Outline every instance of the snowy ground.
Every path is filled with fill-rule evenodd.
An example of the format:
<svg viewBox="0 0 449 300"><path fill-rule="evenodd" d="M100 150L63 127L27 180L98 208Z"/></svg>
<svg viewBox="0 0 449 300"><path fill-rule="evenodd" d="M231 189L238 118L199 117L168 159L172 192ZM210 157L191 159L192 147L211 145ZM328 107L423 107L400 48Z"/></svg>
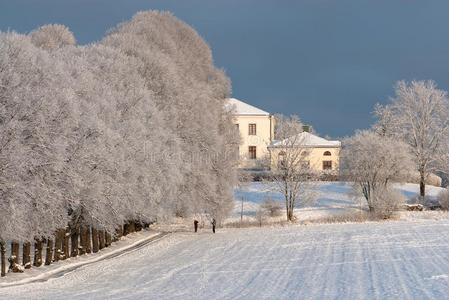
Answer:
<svg viewBox="0 0 449 300"><path fill-rule="evenodd" d="M316 201L303 207L298 207L295 214L299 222L300 221L323 218L327 216L346 213L350 211L359 211L361 207L365 207L365 200L352 195L352 189L350 183L338 182L317 182L312 185L316 199ZM284 203L283 196L279 193L274 191L272 183L253 182L235 190L235 207L230 220L239 220L241 213L241 204L243 198L243 215L246 220L254 219L260 204L267 199L272 199ZM419 185L415 184L396 184L395 188L406 196L409 202L412 202L419 192ZM428 186L426 192L429 200L433 200L442 189L438 187Z"/></svg>
<svg viewBox="0 0 449 300"><path fill-rule="evenodd" d="M180 232L168 235L156 242L144 246L124 255L113 255L107 259L84 265L68 272L59 272L57 264L28 271L24 274L10 274L0 281L0 299L219 299L340 299L344 298L367 299L446 299L449 292L449 214L444 212L403 212L399 221L336 224L299 225L238 229L219 229L216 235L211 234L209 229L202 229L199 234ZM319 182L314 186L318 201L305 207L298 208L296 215L300 221L360 210L360 199L349 196L351 188L348 184L340 183ZM260 204L267 198L282 201L281 195L272 192L269 186L261 183L253 183L235 191L236 207L230 221L240 218L241 200L243 196L245 218L253 219ZM151 233L141 233L125 240L106 250L100 256L132 245ZM395 187L412 200L416 195L419 187L413 183ZM26 280L40 274L40 280L24 285L8 287L4 285L22 278ZM191 230L191 221L170 225L182 230ZM74 259L73 263L65 262L68 266L93 259L99 255ZM440 188L428 187L428 194L432 199L440 192Z"/></svg>
<svg viewBox="0 0 449 300"><path fill-rule="evenodd" d="M449 221L444 221L390 222L351 224L339 224L219 230L215 235L208 233L177 233L127 255L89 265L60 277L44 282L33 283L18 287L0 288L1 299L141 299L364 299L446 299L449 292Z"/></svg>
<svg viewBox="0 0 449 300"><path fill-rule="evenodd" d="M75 258L69 258L65 260L53 263L48 266L44 265L38 268L33 267L23 273L8 273L6 277L0 279L0 288L25 284L36 281L44 281L52 277L58 277L65 273L78 268L82 266L95 263L101 260L107 259L132 251L132 250L152 241L165 236L165 233L161 233L151 230L144 230L121 238L118 242L114 242L108 247L95 254L90 254L79 256ZM7 253L9 253L9 248Z"/></svg>

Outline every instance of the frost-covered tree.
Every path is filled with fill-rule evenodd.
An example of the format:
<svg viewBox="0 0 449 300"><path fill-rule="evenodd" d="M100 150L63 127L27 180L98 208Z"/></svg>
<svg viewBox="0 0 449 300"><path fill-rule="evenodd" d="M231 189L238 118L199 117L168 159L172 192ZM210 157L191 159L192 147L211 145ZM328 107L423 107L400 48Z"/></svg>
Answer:
<svg viewBox="0 0 449 300"><path fill-rule="evenodd" d="M48 53L34 46L28 37L12 33L0 34L0 130L2 134L0 138L0 194L1 199L0 218L6 224L0 224L0 239L12 241L11 260L18 264L18 241L24 241L23 262L30 266L30 246L33 239L40 245L42 239L51 239L56 229L64 226L67 222L64 199L58 187L62 162L65 155L68 128L72 125L71 113L73 109L71 89L64 86L67 76L60 62L52 60Z"/></svg>
<svg viewBox="0 0 449 300"><path fill-rule="evenodd" d="M30 241L36 236L43 237L51 235L54 229L65 223L62 198L58 187L58 176L65 153L66 137L67 129L72 125L70 115L73 107L71 90L63 87L66 73L60 64L51 60L50 56L44 51L34 47L28 37L12 33L0 34L0 125L2 134L0 138L0 190L2 194L2 203L10 208L0 213L9 212L0 218L10 224L6 227L1 226L1 230L10 228L11 232L0 233L5 239L20 239Z"/></svg>
<svg viewBox="0 0 449 300"><path fill-rule="evenodd" d="M45 25L27 35L0 32L0 159L0 243L22 241L28 245L35 240L38 252L35 258L36 266L42 263L41 251L43 238L47 241L47 265L51 262L54 235L57 260L68 253L67 225L72 241L72 255L78 255L78 239L83 247L87 247L85 234L92 228L94 249L105 245L105 237L110 237L125 224L146 223L176 215L184 216L193 213L205 213L218 221L232 209L237 160L233 154L238 143L238 135L232 123L232 113L226 109L225 102L230 90L230 83L224 72L215 68L209 47L194 30L168 13L144 12L136 15L132 20L117 27L102 42L85 46L76 46L73 34L63 25Z"/></svg>
<svg viewBox="0 0 449 300"><path fill-rule="evenodd" d="M410 146L414 157L414 162L419 173L420 179L420 197L424 201L426 180L430 174L439 171L448 171L448 165L442 165L439 161L447 151L446 145L449 138L449 102L446 92L437 88L436 84L432 81L413 81L409 83L401 81L396 84L395 91L395 96L391 99L391 103L385 106L378 105L375 112L379 120L375 127L376 130L382 134L401 139Z"/></svg>
<svg viewBox="0 0 449 300"><path fill-rule="evenodd" d="M52 50L60 48L69 45L76 45L76 40L73 34L66 26L58 24L50 24L42 26L35 30L30 33L31 40L33 44L40 48L47 50Z"/></svg>
<svg viewBox="0 0 449 300"><path fill-rule="evenodd" d="M286 117L281 115L276 115L275 138L276 142L270 148L271 155L270 159L276 160L275 166L272 170L272 174L271 179L274 183L275 190L284 196L287 218L288 221L293 221L294 217L294 210L297 205L303 205L313 200L313 195L311 191L311 180L315 177L308 163L308 157L310 149L306 146L307 141L303 134L303 125L297 116Z"/></svg>
<svg viewBox="0 0 449 300"><path fill-rule="evenodd" d="M232 146L237 144L237 136L224 133L233 131L229 113L224 110L226 98L229 94L229 83L223 72L214 67L210 49L194 30L168 13L150 11L139 13L130 21L121 24L104 39L103 44L120 49L124 53L142 60L142 66L139 70L148 87L154 94L157 107L166 113L165 126L177 135L177 149L173 158L178 160L178 168L181 180L173 196L178 216L198 212L205 212L212 215L225 213L220 212L224 207L232 207L232 187L235 182L235 157L224 152L233 151Z"/></svg>
<svg viewBox="0 0 449 300"><path fill-rule="evenodd" d="M396 208L398 203L395 200L399 199L391 192L391 183L396 182L400 182L407 179L413 171L414 167L409 146L399 140L390 137L382 136L374 132L365 130L359 131L353 136L344 140L342 150L340 156L340 172L345 179L354 183L355 190L360 193L366 199L369 210L374 213L390 211ZM389 194L386 196L382 193Z"/></svg>

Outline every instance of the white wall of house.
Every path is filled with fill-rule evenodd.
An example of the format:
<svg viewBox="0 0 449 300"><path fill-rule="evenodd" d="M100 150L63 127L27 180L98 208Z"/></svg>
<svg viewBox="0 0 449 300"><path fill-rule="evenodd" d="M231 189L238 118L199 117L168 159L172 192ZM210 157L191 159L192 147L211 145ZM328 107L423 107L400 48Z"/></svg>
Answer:
<svg viewBox="0 0 449 300"><path fill-rule="evenodd" d="M233 98L228 101L235 108L234 121L235 125L238 126L241 138L241 143L239 147L239 154L241 159L240 166L242 168L259 168L270 165L270 153L268 150L268 146L272 143L274 132L274 117L269 113L241 101Z"/></svg>

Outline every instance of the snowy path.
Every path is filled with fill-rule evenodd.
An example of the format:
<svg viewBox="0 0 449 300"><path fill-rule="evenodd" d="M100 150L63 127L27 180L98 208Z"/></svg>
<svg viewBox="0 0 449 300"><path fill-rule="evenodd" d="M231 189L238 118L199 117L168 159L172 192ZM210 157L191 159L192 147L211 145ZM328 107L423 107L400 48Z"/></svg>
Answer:
<svg viewBox="0 0 449 300"><path fill-rule="evenodd" d="M122 256L83 267L61 277L44 282L13 288L0 288L0 299L93 299L306 299L445 299L449 293L449 221L431 221L409 222L393 222L356 224L336 224L269 228L231 229L220 231L215 235L204 233L198 234L180 233L169 236L156 243L147 245L128 256Z"/></svg>
<svg viewBox="0 0 449 300"><path fill-rule="evenodd" d="M19 286L35 282L44 282L56 278L61 277L68 273L72 272L84 266L97 263L103 260L108 260L123 255L127 255L132 252L144 247L150 243L156 242L169 234L169 232L163 232L159 233L151 233L149 236L131 244L116 248L116 243L96 254L76 257L73 261L70 259L59 263L55 263L50 266L45 266L38 268L32 268L31 272L36 271L39 273L21 279L7 282L0 282L0 288L5 287ZM28 275L30 271L28 271L24 274L8 274L8 278L1 278L8 280L13 275L19 276ZM138 233L141 235L146 231L142 231ZM131 235L131 238L136 237ZM123 244L123 237L121 241Z"/></svg>

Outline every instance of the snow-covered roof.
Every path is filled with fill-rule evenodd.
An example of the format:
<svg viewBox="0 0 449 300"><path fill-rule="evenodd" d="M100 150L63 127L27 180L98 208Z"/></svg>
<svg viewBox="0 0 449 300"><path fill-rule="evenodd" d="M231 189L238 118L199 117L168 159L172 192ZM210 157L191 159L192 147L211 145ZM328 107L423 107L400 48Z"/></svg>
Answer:
<svg viewBox="0 0 449 300"><path fill-rule="evenodd" d="M234 106L236 115L264 115L268 116L271 114L251 105L237 99L233 98L229 98L228 101L227 105L230 106Z"/></svg>
<svg viewBox="0 0 449 300"><path fill-rule="evenodd" d="M328 147L330 148L341 147L341 141L336 141L328 140L308 132L303 132L294 137L289 138L279 141L273 141L270 147L283 147L288 146L294 143L298 146L305 147Z"/></svg>

